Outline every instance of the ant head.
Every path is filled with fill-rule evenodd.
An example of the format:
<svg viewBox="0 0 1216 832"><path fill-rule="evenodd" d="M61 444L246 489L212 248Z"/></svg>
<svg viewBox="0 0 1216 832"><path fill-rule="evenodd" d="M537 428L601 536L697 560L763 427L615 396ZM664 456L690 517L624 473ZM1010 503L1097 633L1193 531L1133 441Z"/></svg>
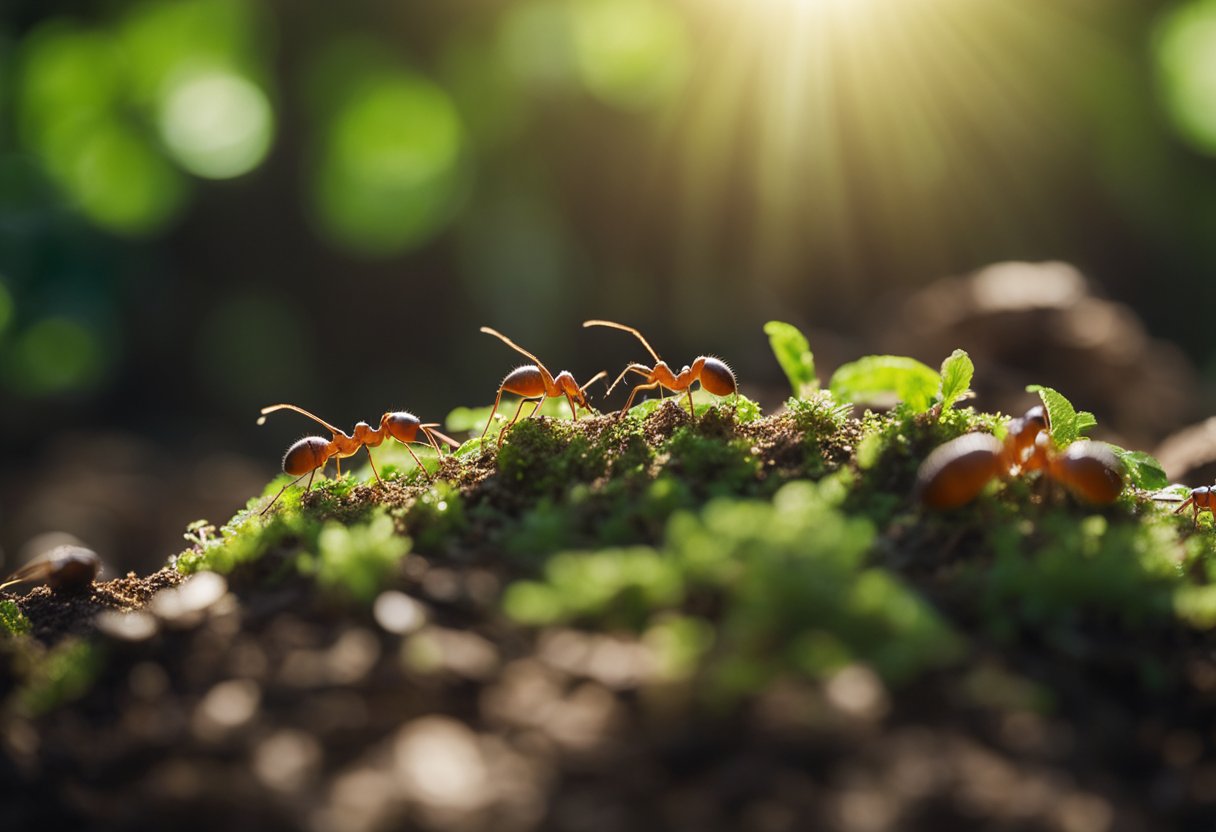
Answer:
<svg viewBox="0 0 1216 832"><path fill-rule="evenodd" d="M328 460L330 441L321 437L312 436L304 438L291 445L285 454L282 464L285 473L295 476L301 476L319 468Z"/></svg>
<svg viewBox="0 0 1216 832"><path fill-rule="evenodd" d="M412 413L402 411L398 412L386 413L382 418L381 426L394 438L403 443L408 443L415 440L420 426L420 420Z"/></svg>
<svg viewBox="0 0 1216 832"><path fill-rule="evenodd" d="M562 371L554 380L555 386L564 393L568 394L574 401L577 406L588 408L588 403L584 392L579 386L573 376L569 371Z"/></svg>

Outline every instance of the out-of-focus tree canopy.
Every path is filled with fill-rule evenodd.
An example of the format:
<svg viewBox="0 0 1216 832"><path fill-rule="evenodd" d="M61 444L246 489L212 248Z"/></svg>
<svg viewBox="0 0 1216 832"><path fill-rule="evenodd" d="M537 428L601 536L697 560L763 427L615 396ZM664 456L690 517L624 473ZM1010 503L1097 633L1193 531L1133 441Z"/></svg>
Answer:
<svg viewBox="0 0 1216 832"><path fill-rule="evenodd" d="M1138 309L1161 335L1178 338L1200 362L1212 358L1206 305L1216 252L1216 0L1162 3L1049 0L468 0L438 3L352 3L191 0L59 4L17 0L0 19L0 399L0 427L24 432L36 421L233 418L279 398L335 403L368 419L389 405L431 412L488 399L515 357L476 334L476 325L493 322L559 367L593 371L631 346L578 331L580 317L611 316L641 325L672 350L763 354L759 324L775 313L838 326L887 286L908 286L1005 258L1068 258Z"/></svg>

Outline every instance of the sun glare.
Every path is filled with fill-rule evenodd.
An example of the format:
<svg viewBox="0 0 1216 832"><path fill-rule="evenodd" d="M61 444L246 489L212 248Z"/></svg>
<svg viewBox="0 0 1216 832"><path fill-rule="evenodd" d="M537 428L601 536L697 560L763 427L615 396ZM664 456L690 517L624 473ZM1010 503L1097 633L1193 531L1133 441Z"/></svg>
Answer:
<svg viewBox="0 0 1216 832"><path fill-rule="evenodd" d="M975 217L995 228L1020 212L1009 203L1034 203L1033 185L1013 179L1001 211L993 210L993 195L979 188L1021 152L1053 153L1055 114L1036 109L1030 85L1051 85L1053 75L1066 74L1069 56L1092 46L1094 38L1044 3L978 3L961 0L774 0L752 3L721 0L698 6L698 52L715 56L693 81L680 121L685 207L695 238L686 250L705 261L685 264L690 275L711 267L724 224L723 205L739 213L738 200L727 197L743 187L748 205L747 228L753 273L778 284L806 281L806 263L818 263L841 280L874 263L947 263L946 249L960 244L953 229ZM874 246L874 228L882 229L883 247Z"/></svg>

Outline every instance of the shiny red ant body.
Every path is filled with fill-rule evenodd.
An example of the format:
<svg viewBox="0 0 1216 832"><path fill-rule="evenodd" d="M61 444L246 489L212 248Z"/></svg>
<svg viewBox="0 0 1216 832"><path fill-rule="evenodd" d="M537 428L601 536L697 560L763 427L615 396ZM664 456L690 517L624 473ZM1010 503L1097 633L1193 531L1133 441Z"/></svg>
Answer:
<svg viewBox="0 0 1216 832"><path fill-rule="evenodd" d="M1063 485L1075 496L1087 502L1101 504L1113 502L1121 493L1123 486L1123 464L1105 443L1084 440L1074 442L1060 452L1053 448L1048 431L1048 420L1043 407L1037 406L1011 422L1004 442L989 434L971 433L947 442L935 449L920 466L917 477L916 494L925 507L942 510L955 508L970 502L993 479L1039 470Z"/></svg>
<svg viewBox="0 0 1216 832"><path fill-rule="evenodd" d="M1216 486L1202 486L1190 490L1188 496L1173 513L1177 515L1189 506L1193 508L1193 520L1197 527L1199 513L1203 510L1212 511L1216 517Z"/></svg>
<svg viewBox="0 0 1216 832"><path fill-rule="evenodd" d="M694 412L691 385L699 380L703 389L717 396L735 395L736 407L738 400L737 382L733 372L727 364L721 360L710 356L699 356L677 374L663 361L636 328L610 321L597 319L584 321L583 327L599 326L612 328L634 334L655 360L653 367L635 362L627 366L609 388L609 393L631 372L644 376L644 381L633 389L621 413L628 412L637 393L642 390L658 388L662 397L664 388L675 393L687 392L690 408L690 414Z"/></svg>
<svg viewBox="0 0 1216 832"><path fill-rule="evenodd" d="M309 479L306 490L310 490L316 472L324 467L332 457L335 461L338 475L341 476L340 460L354 455L362 448L368 449L369 462L378 484L383 485L370 453L370 448L379 446L388 437L394 438L403 444L419 468L426 473L420 460L410 447L410 443L425 444L433 448L438 456L443 456L436 438L453 447L458 447L459 443L436 430L438 423L423 423L413 414L402 411L384 413L378 428L373 428L366 422L356 423L351 436L301 407L291 404L276 404L262 408L258 424L264 424L268 414L281 410L290 410L309 417L333 433L331 439L315 436L305 437L292 444L285 453L282 464L285 473L297 478L284 486L260 514L265 514L286 489L307 475ZM425 442L417 438L420 432L427 438Z"/></svg>

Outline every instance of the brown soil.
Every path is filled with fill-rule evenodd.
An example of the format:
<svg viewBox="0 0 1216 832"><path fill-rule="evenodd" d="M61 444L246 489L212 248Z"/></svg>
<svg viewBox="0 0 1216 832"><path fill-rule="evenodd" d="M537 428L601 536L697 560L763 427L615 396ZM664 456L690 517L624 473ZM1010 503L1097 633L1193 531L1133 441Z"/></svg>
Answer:
<svg viewBox="0 0 1216 832"><path fill-rule="evenodd" d="M740 707L724 709L704 701L686 684L664 683L644 644L626 635L556 628L538 633L507 623L498 611L499 592L518 572L494 552L476 549L476 526L467 551L411 555L403 561L385 608L371 611L327 601L298 575L270 582L274 558L228 577L226 594L189 617L157 619L151 631L130 639L93 627L97 612L145 610L152 595L181 581L171 569L102 583L75 597L37 588L15 598L43 644L92 633L106 657L99 677L81 698L48 715L9 714L0 733L0 816L3 829L436 830L697 830L881 832L885 830L975 830L1086 832L1212 829L1216 819L1216 682L1209 639L1148 632L1136 646L1105 636L1099 623L1073 661L1061 660L1058 647L1027 643L1010 652L977 644L970 666L928 676L895 694L864 669L851 668L821 687L790 678ZM788 474L805 465L806 446L789 416L773 416L739 430L764 461L760 477ZM491 453L463 463L445 459L443 472L470 496L510 490L495 480ZM351 490L337 511L360 512L370 500L408 506L422 487L393 482L382 495L365 486ZM1154 694L1128 657L1152 645L1174 658ZM650 440L670 435L688 415L663 407L645 425ZM1032 706L1023 678L1053 693L1051 711ZM820 450L830 465L849 458L844 444ZM586 428L603 431L613 417L601 417Z"/></svg>

